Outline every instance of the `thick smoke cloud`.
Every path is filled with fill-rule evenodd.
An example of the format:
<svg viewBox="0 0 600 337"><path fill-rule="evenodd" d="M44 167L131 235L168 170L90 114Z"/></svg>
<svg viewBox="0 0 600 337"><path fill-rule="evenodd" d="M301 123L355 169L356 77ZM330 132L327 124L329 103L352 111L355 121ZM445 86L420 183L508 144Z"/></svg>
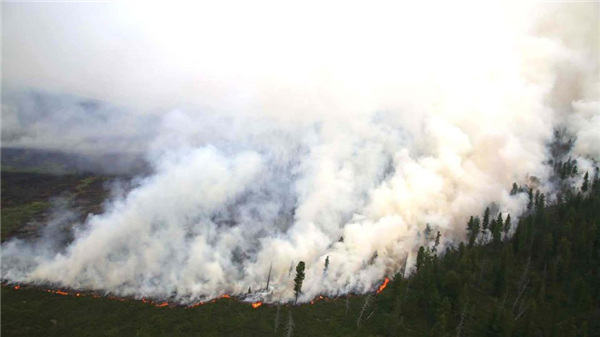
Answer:
<svg viewBox="0 0 600 337"><path fill-rule="evenodd" d="M598 4L580 3L526 8L446 5L439 8L377 6L369 8L305 5L301 8L261 7L201 7L186 11L145 8L137 12L104 4L8 5L5 11L5 81L18 88L31 86L100 99L123 107L136 130L125 135L146 152L154 171L125 196L112 200L108 210L75 227L75 241L60 248L42 241L12 240L2 246L2 276L4 280L100 290L125 295L170 298L189 302L226 293L241 294L264 286L271 263L273 292L266 300L284 300L293 297L290 264L305 260L307 268L301 301L322 294L368 291L384 277L413 264L415 250L427 241L422 233L427 223L443 234L442 247L462 241L467 218L495 202L497 210L515 217L524 211L526 195L508 195L513 182L541 181L539 187L551 192L548 146L555 128L563 127L578 137L574 151L586 161L599 160ZM24 114L18 104L9 115L22 120ZM327 274L322 273L326 256L331 261ZM123 133L120 127L111 128L115 139ZM119 124L118 117L107 115L113 126ZM145 130L144 118L157 122ZM73 14L64 14L64 6L72 6Z"/></svg>

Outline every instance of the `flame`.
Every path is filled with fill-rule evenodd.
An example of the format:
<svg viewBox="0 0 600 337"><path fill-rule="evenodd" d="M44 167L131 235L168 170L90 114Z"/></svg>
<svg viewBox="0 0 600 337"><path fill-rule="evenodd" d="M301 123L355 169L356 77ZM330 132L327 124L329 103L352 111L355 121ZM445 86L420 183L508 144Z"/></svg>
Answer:
<svg viewBox="0 0 600 337"><path fill-rule="evenodd" d="M47 290L48 293L52 293L64 296L69 295L69 293L59 290Z"/></svg>
<svg viewBox="0 0 600 337"><path fill-rule="evenodd" d="M107 297L111 300L114 300L122 302L125 302L126 300L126 299L118 297L113 296L109 296Z"/></svg>
<svg viewBox="0 0 600 337"><path fill-rule="evenodd" d="M189 306L189 308L193 308L197 307L201 305L204 305L204 302L200 302Z"/></svg>
<svg viewBox="0 0 600 337"><path fill-rule="evenodd" d="M46 292L63 296L69 295L78 297L91 296L94 298L104 297L97 294L91 293L92 294L78 293L70 293L61 290L57 290L47 289ZM153 301L145 298L141 298L140 301L146 304L152 305L156 307L170 307L169 303L166 301L159 303ZM390 279L386 277L380 286L377 288L376 293L378 294L382 292L387 286L390 281ZM312 306L316 302L322 300L328 301L332 299L331 298L320 295L309 302ZM120 301L125 303L129 299L120 297L110 296L106 296L107 299ZM212 303L216 302L217 300L222 298L227 299L232 299L231 295L224 294L219 297L210 301ZM264 304L260 301L251 303L252 308L256 309ZM207 303L205 302L200 302L190 305L186 308L194 308ZM17 290L21 288L21 285L14 285L13 289ZM347 293L346 297L351 297L353 296Z"/></svg>
<svg viewBox="0 0 600 337"><path fill-rule="evenodd" d="M378 294L382 292L387 286L390 280L386 277L383 283L383 284L380 285L376 293Z"/></svg>

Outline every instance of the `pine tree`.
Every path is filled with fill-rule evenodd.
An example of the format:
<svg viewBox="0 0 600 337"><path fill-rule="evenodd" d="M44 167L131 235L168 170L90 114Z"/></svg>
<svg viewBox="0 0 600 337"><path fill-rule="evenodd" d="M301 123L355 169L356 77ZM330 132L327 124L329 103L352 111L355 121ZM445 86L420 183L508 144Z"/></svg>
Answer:
<svg viewBox="0 0 600 337"><path fill-rule="evenodd" d="M420 246L419 250L418 251L416 262L416 268L418 272L424 266L425 262L425 250L423 246Z"/></svg>
<svg viewBox="0 0 600 337"><path fill-rule="evenodd" d="M482 242L485 242L487 234L487 231L489 227L490 221L490 210L487 206L484 212L482 223Z"/></svg>
<svg viewBox="0 0 600 337"><path fill-rule="evenodd" d="M302 261L300 261L297 266L296 269L296 276L294 280L294 289L293 287L295 294L295 301L297 304L298 297L301 292L302 284L305 277L305 272L304 274L305 268L305 263Z"/></svg>
<svg viewBox="0 0 600 337"><path fill-rule="evenodd" d="M498 216L492 229L493 241L493 242L497 244L501 242L501 236L504 225L501 211L498 215Z"/></svg>
<svg viewBox="0 0 600 337"><path fill-rule="evenodd" d="M293 336L293 332L295 325L293 321L292 314L290 310L288 313L288 320L285 329L285 335L286 337L290 337Z"/></svg>
<svg viewBox="0 0 600 337"><path fill-rule="evenodd" d="M510 214L508 214L504 224L504 226L503 230L506 238L508 239L508 235L510 231L511 227L511 219Z"/></svg>
<svg viewBox="0 0 600 337"><path fill-rule="evenodd" d="M276 312L274 320L274 332L277 332L279 326L280 316L280 309L281 305L278 303L276 306Z"/></svg>
<svg viewBox="0 0 600 337"><path fill-rule="evenodd" d="M518 185L515 183L513 183L512 188L510 193L511 197L512 195L516 195L519 191Z"/></svg>
<svg viewBox="0 0 600 337"><path fill-rule="evenodd" d="M584 176L584 180L582 185L581 187L581 191L584 192L584 193L588 191L589 187L589 176L587 171Z"/></svg>
<svg viewBox="0 0 600 337"><path fill-rule="evenodd" d="M433 248L432 249L433 254L435 255L437 252L437 247L439 246L441 235L440 231L437 231L437 232Z"/></svg>
<svg viewBox="0 0 600 337"><path fill-rule="evenodd" d="M428 242L430 239L430 237L432 230L431 226L428 224L427 224L425 229L423 233L424 233L425 240Z"/></svg>
<svg viewBox="0 0 600 337"><path fill-rule="evenodd" d="M438 337L448 336L447 329L447 319L451 313L451 305L447 297L444 297L441 302L437 310L436 315L436 319L435 324L433 328L433 336Z"/></svg>
<svg viewBox="0 0 600 337"><path fill-rule="evenodd" d="M467 226L468 238L469 247L473 246L474 243L479 233L480 229L479 219L476 217L471 216Z"/></svg>

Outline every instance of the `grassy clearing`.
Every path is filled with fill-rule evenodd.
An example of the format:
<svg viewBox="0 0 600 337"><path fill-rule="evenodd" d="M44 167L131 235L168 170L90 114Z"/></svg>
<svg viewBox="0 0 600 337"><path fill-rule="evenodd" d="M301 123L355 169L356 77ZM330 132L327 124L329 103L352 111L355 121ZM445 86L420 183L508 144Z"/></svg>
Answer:
<svg viewBox="0 0 600 337"><path fill-rule="evenodd" d="M22 226L36 216L47 210L50 205L50 202L37 201L26 204L1 209L1 238L3 242L12 231Z"/></svg>
<svg viewBox="0 0 600 337"><path fill-rule="evenodd" d="M75 188L75 189L77 192L78 193L82 193L88 189L92 183L98 179L100 178L96 176L89 176L79 181L79 182Z"/></svg>
<svg viewBox="0 0 600 337"><path fill-rule="evenodd" d="M346 314L345 298L318 302L313 305L281 306L279 316L280 320L277 331L274 330L277 307L266 305L254 309L247 303L239 302L233 299L220 299L215 302L193 308L179 307L157 307L137 301L119 301L103 297L95 298L90 296L78 297L53 294L34 288L23 288L16 290L10 287L2 287L2 336L188 336L283 336L290 311L295 325L294 336L352 336L379 335L378 331L382 315L375 313L357 329L356 320L360 312L363 300L358 297L350 298L348 314ZM383 292L372 305L373 311L385 301Z"/></svg>

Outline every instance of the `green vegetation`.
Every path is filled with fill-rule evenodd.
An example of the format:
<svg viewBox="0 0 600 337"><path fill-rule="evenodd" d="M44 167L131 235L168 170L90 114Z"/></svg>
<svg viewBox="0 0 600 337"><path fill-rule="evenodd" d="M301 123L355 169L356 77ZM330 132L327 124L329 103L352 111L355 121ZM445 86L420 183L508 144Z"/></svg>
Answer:
<svg viewBox="0 0 600 337"><path fill-rule="evenodd" d="M26 204L18 205L18 206L2 208L1 213L1 236L3 242L11 232L25 224L28 221L44 212L50 205L48 202L37 201Z"/></svg>
<svg viewBox="0 0 600 337"><path fill-rule="evenodd" d="M52 198L59 197L69 202L69 206L80 213L82 220L90 213L98 213L102 211L102 203L108 194L104 187L104 183L110 177L100 176L78 175L61 175L33 173L21 170L17 172L8 172L2 171L1 185L2 189L1 232L1 241L5 240L10 236L17 235L24 236L34 234L35 230L31 228L26 228L26 224L34 220L44 223L49 213Z"/></svg>
<svg viewBox="0 0 600 337"><path fill-rule="evenodd" d="M82 193L88 189L92 183L98 179L100 178L96 176L90 176L78 181L80 182L76 185L75 189L78 193Z"/></svg>
<svg viewBox="0 0 600 337"><path fill-rule="evenodd" d="M438 257L439 235L430 237L431 243L420 248L417 260L417 271L406 279L397 274L382 293L320 300L311 305L262 305L254 310L249 304L226 298L194 308L158 307L138 301L120 301L104 298L65 296L48 293L41 289L25 286L18 290L8 286L2 287L2 336L282 336L293 316L293 336L595 336L600 330L600 182L597 170L576 190L563 187L556 200L549 203L543 193L517 186L514 193L528 193L531 197L529 211L517 221L504 214L495 214L489 207L480 218L475 216L465 223L467 242L447 250ZM559 173L563 180L571 178L574 168L561 164ZM505 236L512 228L517 228L512 237Z"/></svg>

